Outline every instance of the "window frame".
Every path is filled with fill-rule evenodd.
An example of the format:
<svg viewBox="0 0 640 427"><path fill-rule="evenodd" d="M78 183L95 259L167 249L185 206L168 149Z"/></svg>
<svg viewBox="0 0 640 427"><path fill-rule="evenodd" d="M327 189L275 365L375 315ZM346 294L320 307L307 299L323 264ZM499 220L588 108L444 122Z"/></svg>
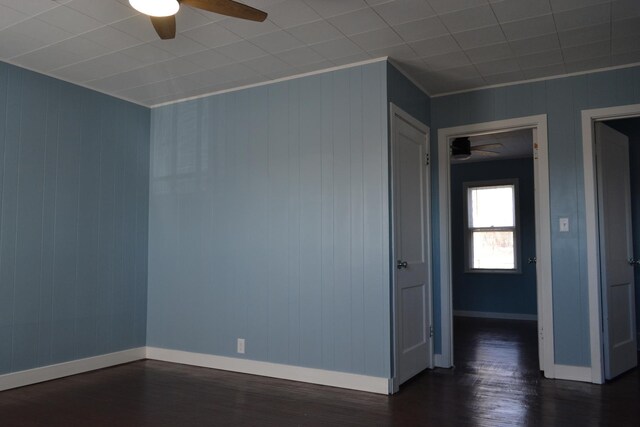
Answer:
<svg viewBox="0 0 640 427"><path fill-rule="evenodd" d="M464 228L464 269L465 273L479 273L483 274L487 273L496 274L522 274L521 266L520 239L521 231L519 210L519 180L516 178L479 181L471 181L463 183ZM469 226L470 212L471 206L469 189L473 188L505 186L513 185L514 190L514 227L477 227L473 228ZM472 235L474 231L513 231L514 251L514 269L481 268L473 268L473 252L471 247L472 239Z"/></svg>

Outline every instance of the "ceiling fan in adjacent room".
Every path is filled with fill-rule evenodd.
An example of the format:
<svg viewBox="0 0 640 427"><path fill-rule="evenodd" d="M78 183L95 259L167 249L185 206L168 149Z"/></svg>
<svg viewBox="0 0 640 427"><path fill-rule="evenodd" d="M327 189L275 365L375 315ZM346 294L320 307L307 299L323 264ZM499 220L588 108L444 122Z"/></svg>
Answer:
<svg viewBox="0 0 640 427"><path fill-rule="evenodd" d="M176 30L176 22L175 15L178 11L181 5L185 5L211 12L238 18L261 22L266 19L267 13L241 3L231 0L128 0L132 7L138 11L149 16L154 27L161 39L171 39L175 38Z"/></svg>
<svg viewBox="0 0 640 427"><path fill-rule="evenodd" d="M500 154L500 151L496 151L504 146L500 143L493 143L471 146L471 142L469 137L457 137L451 143L451 158L455 160L464 160L469 159L472 155L487 156L496 156Z"/></svg>

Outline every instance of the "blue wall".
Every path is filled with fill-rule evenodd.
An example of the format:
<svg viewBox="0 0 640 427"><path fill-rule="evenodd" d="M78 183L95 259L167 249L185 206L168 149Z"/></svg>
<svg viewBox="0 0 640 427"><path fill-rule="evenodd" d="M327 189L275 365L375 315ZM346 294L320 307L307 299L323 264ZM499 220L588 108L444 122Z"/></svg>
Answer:
<svg viewBox="0 0 640 427"><path fill-rule="evenodd" d="M152 110L149 278L148 345L158 347L386 377L390 376L389 251L386 62L377 63L169 105ZM236 354L236 338L246 338L246 355Z"/></svg>
<svg viewBox="0 0 640 427"><path fill-rule="evenodd" d="M388 102L392 102L419 121L428 126L431 124L431 105L430 98L408 79L390 63L387 63L387 90Z"/></svg>
<svg viewBox="0 0 640 427"><path fill-rule="evenodd" d="M580 366L590 366L588 298L586 263L585 213L580 110L640 103L640 68L634 67L530 83L487 89L441 97L432 98L432 151L437 151L436 135L439 128L540 114L547 114L548 122L552 240L552 263L555 360L557 364ZM439 237L436 233L434 237L435 284L438 288L440 276L438 255ZM559 233L557 225L559 217L568 217L572 226L570 233ZM433 196L434 227L439 225L437 189ZM441 350L441 337L436 333L436 352ZM437 165L435 165L433 178L437 181Z"/></svg>
<svg viewBox="0 0 640 427"><path fill-rule="evenodd" d="M535 210L533 164L533 158L452 164L451 169L451 224L453 303L454 310L497 313L536 314L536 278L535 265L526 263L529 257L535 257ZM465 273L464 236L465 194L463 186L465 182L505 179L518 178L519 202L521 272L512 274L480 273Z"/></svg>
<svg viewBox="0 0 640 427"><path fill-rule="evenodd" d="M33 368L144 345L146 321L149 113L148 109L0 62L0 292L0 374Z"/></svg>
<svg viewBox="0 0 640 427"><path fill-rule="evenodd" d="M631 192L632 224L633 232L633 246L634 256L636 259L640 258L640 118L630 118L632 119L614 120L605 123L625 134L629 137ZM640 335L640 266L635 266L635 281L636 315L637 325L637 331ZM640 339L638 345L640 349Z"/></svg>

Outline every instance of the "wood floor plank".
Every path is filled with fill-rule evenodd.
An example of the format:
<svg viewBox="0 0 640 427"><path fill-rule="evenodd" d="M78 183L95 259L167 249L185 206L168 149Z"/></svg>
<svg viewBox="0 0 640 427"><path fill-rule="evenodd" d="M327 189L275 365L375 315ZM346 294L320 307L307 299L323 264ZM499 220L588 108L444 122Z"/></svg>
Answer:
<svg viewBox="0 0 640 427"><path fill-rule="evenodd" d="M455 318L455 369L426 371L405 384L396 396L386 396L149 360L137 362L7 391L0 393L0 426L333 426L640 426L640 375L636 369L603 386L542 378L538 370L535 322Z"/></svg>

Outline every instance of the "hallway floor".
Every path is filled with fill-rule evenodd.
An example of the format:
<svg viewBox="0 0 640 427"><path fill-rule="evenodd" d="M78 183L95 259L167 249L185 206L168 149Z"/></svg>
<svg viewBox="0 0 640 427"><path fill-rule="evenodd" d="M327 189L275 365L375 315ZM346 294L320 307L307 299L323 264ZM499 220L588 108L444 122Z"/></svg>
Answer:
<svg viewBox="0 0 640 427"><path fill-rule="evenodd" d="M4 427L23 426L293 426L521 426L640 426L640 376L637 369L603 386L574 382L542 379L537 368L536 329L534 322L457 318L454 323L456 334L455 368L426 371L402 386L399 393L392 397L154 361L141 361L0 393L0 425Z"/></svg>

